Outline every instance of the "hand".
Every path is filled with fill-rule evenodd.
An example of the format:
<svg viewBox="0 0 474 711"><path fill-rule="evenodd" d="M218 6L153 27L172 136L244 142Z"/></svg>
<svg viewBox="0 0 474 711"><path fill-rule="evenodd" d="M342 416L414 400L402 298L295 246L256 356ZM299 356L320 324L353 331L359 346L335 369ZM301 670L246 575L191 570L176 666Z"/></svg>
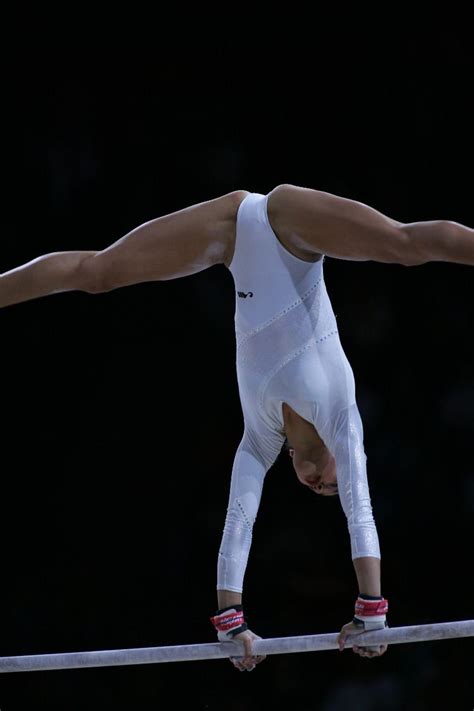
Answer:
<svg viewBox="0 0 474 711"><path fill-rule="evenodd" d="M338 636L339 651L343 651L346 639L352 637L359 635L366 631L363 626L357 625L352 621L342 627L341 631ZM386 652L388 645L368 646L359 646L353 644L352 648L354 653L358 654L362 657L371 658L380 656Z"/></svg>
<svg viewBox="0 0 474 711"><path fill-rule="evenodd" d="M255 656L252 652L252 646L254 641L262 639L261 638L249 630L247 630L234 636L232 641L235 640L244 644L244 656L230 657L230 660L239 671L252 671L256 665L263 661L267 657L263 655Z"/></svg>

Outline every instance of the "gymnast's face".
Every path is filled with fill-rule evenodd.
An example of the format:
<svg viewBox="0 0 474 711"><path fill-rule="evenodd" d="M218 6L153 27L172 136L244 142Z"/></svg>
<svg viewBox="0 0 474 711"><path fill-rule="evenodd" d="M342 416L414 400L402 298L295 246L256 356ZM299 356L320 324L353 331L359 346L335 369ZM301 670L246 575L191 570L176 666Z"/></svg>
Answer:
<svg viewBox="0 0 474 711"><path fill-rule="evenodd" d="M323 452L319 451L304 450L294 449L290 447L288 451L293 463L296 474L299 481L316 493L325 496L333 496L338 494L335 459L326 448Z"/></svg>

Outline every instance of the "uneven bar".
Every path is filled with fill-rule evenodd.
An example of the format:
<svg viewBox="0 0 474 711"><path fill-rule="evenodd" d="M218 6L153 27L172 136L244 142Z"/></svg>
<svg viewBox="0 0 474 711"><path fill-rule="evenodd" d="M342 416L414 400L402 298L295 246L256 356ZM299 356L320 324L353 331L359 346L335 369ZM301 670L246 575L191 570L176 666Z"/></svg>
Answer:
<svg viewBox="0 0 474 711"><path fill-rule="evenodd" d="M0 658L0 673L37 671L145 664L204 660L239 656L244 648L240 642L228 642L174 646L49 654L6 657ZM449 622L392 628L361 634L354 638L358 645L398 644L430 641L474 636L474 619ZM277 638L269 638L254 642L254 653L267 655L330 650L337 649L337 633ZM345 647L351 647L352 643L348 640Z"/></svg>

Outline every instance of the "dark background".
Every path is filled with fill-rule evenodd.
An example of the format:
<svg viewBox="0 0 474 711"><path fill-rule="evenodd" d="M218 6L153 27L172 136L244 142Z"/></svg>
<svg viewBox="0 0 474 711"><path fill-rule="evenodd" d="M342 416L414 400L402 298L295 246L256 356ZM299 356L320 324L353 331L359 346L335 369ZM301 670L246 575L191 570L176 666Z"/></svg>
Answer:
<svg viewBox="0 0 474 711"><path fill-rule="evenodd" d="M324 190L368 203L398 221L449 219L473 226L472 43L468 22L453 12L415 27L407 20L397 29L388 18L369 31L304 18L276 34L269 26L255 29L250 8L235 33L232 13L207 34L196 32L191 42L171 25L155 24L143 37L132 30L122 41L110 32L102 43L85 32L74 43L43 41L30 16L28 36L18 32L2 63L4 180L0 272L50 251L103 248L144 221L239 188L264 193L283 181ZM98 296L70 292L7 308L0 313L2 370L1 511L2 569L0 655L6 655L212 642L216 637L208 618L216 608L216 561L225 515L233 456L243 431L235 373L234 290L231 274L220 266L180 280L139 285ZM390 626L472 619L473 416L474 412L472 267L437 263L415 268L326 260L325 275L346 352L354 370L365 435L372 498L383 554L383 592L390 602ZM383 711L473 708L472 641L462 640L392 646L384 657L372 661L334 652L272 656L252 674L238 674L226 660L176 664L10 675L0 677L0 709L174 709ZM357 590L345 518L337 500L318 499L298 484L289 462L282 455L267 477L245 581L244 602L251 629L265 637L335 632L351 618Z"/></svg>

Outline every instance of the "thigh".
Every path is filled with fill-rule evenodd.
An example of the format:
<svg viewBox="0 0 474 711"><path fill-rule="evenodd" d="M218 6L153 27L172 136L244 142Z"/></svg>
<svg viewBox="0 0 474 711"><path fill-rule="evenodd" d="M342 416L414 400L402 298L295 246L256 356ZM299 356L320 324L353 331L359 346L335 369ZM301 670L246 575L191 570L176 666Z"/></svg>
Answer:
<svg viewBox="0 0 474 711"><path fill-rule="evenodd" d="M332 257L356 261L372 260L389 263L397 263L403 254L406 236L402 228L402 223L390 218L362 203L316 190L289 185L280 185L269 194L268 203L268 215L273 228L280 239L291 251L317 255L324 254Z"/></svg>
<svg viewBox="0 0 474 711"><path fill-rule="evenodd" d="M187 276L217 264L228 264L231 260L235 243L235 228L238 206L247 194L245 191L236 191L221 197L194 205L173 213L162 216L140 225L107 248L97 253L87 264L87 268L99 276L105 283L105 288L114 288L147 281L166 280Z"/></svg>

